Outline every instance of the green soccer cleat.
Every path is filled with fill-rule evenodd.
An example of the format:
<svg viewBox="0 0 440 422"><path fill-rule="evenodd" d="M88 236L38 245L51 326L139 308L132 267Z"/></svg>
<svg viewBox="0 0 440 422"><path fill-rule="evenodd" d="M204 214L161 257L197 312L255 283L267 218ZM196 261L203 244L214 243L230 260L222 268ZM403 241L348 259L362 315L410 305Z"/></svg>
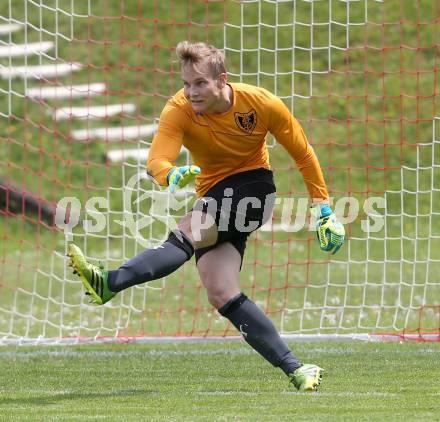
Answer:
<svg viewBox="0 0 440 422"><path fill-rule="evenodd" d="M73 273L78 275L81 279L86 290L86 294L91 295L93 303L100 305L104 304L113 298L116 294L109 289L107 284L108 272L101 266L97 266L87 262L80 248L75 245L76 244L71 243L68 248L68 252L67 256L70 257L71 262L70 267L71 265L74 269Z"/></svg>
<svg viewBox="0 0 440 422"><path fill-rule="evenodd" d="M316 365L310 364L305 364L297 369L291 374L289 376L293 385L295 386L298 391L317 391L318 387L321 383L324 370Z"/></svg>

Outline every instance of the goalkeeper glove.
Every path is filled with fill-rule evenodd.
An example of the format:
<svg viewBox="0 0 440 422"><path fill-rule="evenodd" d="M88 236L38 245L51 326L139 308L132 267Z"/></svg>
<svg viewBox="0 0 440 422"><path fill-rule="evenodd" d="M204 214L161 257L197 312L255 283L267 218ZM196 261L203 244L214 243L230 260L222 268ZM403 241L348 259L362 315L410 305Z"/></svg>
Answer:
<svg viewBox="0 0 440 422"><path fill-rule="evenodd" d="M331 251L333 255L340 249L344 242L345 238L345 230L342 224L337 220L336 216L328 204L317 204L310 209L313 216L317 221L316 223L317 237L322 251Z"/></svg>
<svg viewBox="0 0 440 422"><path fill-rule="evenodd" d="M180 188L185 186L194 179L195 175L200 174L201 170L199 166L191 165L190 166L186 165L181 167L174 167L170 169L167 176L167 180L170 192L174 192L176 186Z"/></svg>

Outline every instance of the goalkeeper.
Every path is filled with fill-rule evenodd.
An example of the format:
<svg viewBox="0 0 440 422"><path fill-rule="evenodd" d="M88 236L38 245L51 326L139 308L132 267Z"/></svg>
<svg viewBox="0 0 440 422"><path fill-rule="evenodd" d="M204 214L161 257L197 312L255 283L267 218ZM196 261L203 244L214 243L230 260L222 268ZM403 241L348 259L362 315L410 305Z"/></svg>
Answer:
<svg viewBox="0 0 440 422"><path fill-rule="evenodd" d="M115 270L109 271L87 262L79 248L72 244L68 247L73 269L81 278L88 293L97 304L104 304L122 290L138 284L163 277L175 271L194 255L200 277L207 291L209 302L240 331L246 342L275 367L280 367L299 391L315 391L321 382L323 370L317 365L301 363L281 338L271 320L239 288L239 278L247 237L271 216L275 195L275 188L265 139L268 132L285 148L300 170L312 200L312 212L317 220L317 233L321 249L335 253L344 243L344 230L329 206L329 196L317 158L300 125L280 99L265 89L241 83L228 83L223 52L208 44L183 41L177 45L176 52L180 61L183 86L167 103L161 114L159 126L151 147L147 164L148 173L161 185L168 186L171 192L195 179L198 199L192 211L181 219L178 226L161 246L144 251ZM183 145L190 151L194 165L175 167L175 162Z"/></svg>

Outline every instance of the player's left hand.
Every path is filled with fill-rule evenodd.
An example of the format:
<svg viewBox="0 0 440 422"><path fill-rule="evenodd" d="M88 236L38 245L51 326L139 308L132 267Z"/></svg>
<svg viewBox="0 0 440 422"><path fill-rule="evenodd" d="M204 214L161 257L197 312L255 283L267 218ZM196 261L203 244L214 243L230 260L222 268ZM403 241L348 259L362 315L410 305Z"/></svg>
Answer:
<svg viewBox="0 0 440 422"><path fill-rule="evenodd" d="M342 224L338 221L336 216L328 204L319 204L312 207L311 210L313 217L317 220L316 225L317 237L322 251L329 251L335 254L342 246L345 240L345 230Z"/></svg>
<svg viewBox="0 0 440 422"><path fill-rule="evenodd" d="M201 170L199 166L193 165L187 165L180 167L174 167L168 172L167 179L170 192L174 192L176 186L180 188L184 187L194 179L195 175L200 174Z"/></svg>

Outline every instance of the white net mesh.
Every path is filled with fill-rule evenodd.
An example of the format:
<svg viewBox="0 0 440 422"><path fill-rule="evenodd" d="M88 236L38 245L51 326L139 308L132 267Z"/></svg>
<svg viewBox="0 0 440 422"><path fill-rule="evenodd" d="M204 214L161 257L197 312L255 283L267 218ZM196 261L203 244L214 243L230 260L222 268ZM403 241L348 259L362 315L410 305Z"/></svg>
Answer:
<svg viewBox="0 0 440 422"><path fill-rule="evenodd" d="M66 268L66 239L75 241L94 262L101 260L112 269L142 250L161 241L183 213L192 205L193 191L185 191L175 198L159 190L144 176L145 161L158 118L166 99L181 87L174 56L174 46L182 39L205 40L225 49L230 79L266 87L282 98L302 124L321 162L337 213L345 221L349 241L334 258L320 252L314 234L306 229L307 195L301 177L285 151L270 139L271 162L275 171L279 198L272 221L249 240L241 277L241 287L271 317L283 334L439 333L440 280L440 173L438 90L438 39L435 34L439 10L430 2L329 1L161 2L90 2L43 0L22 3L4 2L0 6L0 195L0 336L3 342L43 342L143 336L212 336L237 334L209 305L193 264L187 264L172 276L127 290L103 307L88 305L80 283ZM70 208L70 221L55 220L55 203ZM183 150L179 163L189 163L188 153Z"/></svg>

